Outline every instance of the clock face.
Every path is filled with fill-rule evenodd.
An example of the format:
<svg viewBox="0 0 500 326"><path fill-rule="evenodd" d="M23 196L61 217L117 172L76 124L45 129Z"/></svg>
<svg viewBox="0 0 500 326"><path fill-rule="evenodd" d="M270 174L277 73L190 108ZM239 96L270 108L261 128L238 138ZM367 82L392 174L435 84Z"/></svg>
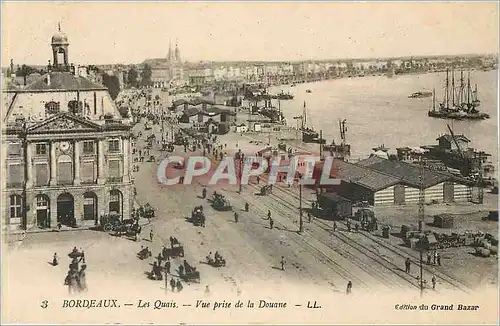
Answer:
<svg viewBox="0 0 500 326"><path fill-rule="evenodd" d="M67 151L69 149L70 145L68 142L64 142L60 143L60 149L63 151Z"/></svg>

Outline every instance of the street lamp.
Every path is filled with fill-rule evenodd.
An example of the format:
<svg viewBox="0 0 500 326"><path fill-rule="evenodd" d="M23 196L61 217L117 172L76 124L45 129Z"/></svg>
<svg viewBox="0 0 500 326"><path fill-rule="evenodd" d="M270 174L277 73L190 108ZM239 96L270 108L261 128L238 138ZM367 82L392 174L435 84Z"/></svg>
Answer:
<svg viewBox="0 0 500 326"><path fill-rule="evenodd" d="M301 173L298 173L299 192L299 233L302 233L303 231L303 220L302 203L302 186L301 181L302 177Z"/></svg>
<svg viewBox="0 0 500 326"><path fill-rule="evenodd" d="M241 148L235 155L235 159L238 161L239 165L239 193L243 192L242 191L242 167L244 158L244 154L241 152Z"/></svg>

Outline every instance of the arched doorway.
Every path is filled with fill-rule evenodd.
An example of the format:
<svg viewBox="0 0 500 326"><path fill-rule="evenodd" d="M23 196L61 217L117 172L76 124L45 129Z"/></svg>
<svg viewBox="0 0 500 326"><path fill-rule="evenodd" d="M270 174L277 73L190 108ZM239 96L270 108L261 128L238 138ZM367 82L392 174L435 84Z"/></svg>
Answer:
<svg viewBox="0 0 500 326"><path fill-rule="evenodd" d="M74 214L74 199L72 195L68 193L64 193L59 195L57 199L57 221L62 224L69 226L73 226Z"/></svg>
<svg viewBox="0 0 500 326"><path fill-rule="evenodd" d="M84 200L83 206L84 210L84 220L97 220L98 213L98 205L97 196L94 192L90 191L89 191L83 194Z"/></svg>
<svg viewBox="0 0 500 326"><path fill-rule="evenodd" d="M41 194L36 196L36 214L37 226L41 228L51 227L50 226L50 198L46 195Z"/></svg>
<svg viewBox="0 0 500 326"><path fill-rule="evenodd" d="M109 214L113 214L122 216L123 212L123 202L122 198L123 198L122 194L119 190L115 189L114 189L110 191L109 208Z"/></svg>

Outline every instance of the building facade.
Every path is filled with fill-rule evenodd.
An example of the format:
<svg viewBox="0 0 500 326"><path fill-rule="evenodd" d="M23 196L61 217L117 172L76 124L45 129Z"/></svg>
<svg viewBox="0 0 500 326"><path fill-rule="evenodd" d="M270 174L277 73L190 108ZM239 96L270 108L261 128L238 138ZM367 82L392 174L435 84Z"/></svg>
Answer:
<svg viewBox="0 0 500 326"><path fill-rule="evenodd" d="M133 186L131 178L131 127L120 115L106 88L75 74L68 62L68 39L60 30L52 38L54 65L48 67L48 72L32 84L22 89L3 90L6 112L3 118L2 156L4 161L2 193L5 206L5 223L10 229L39 227L44 228L57 228L58 224L72 226L96 224L102 214L115 214L128 219L133 205Z"/></svg>

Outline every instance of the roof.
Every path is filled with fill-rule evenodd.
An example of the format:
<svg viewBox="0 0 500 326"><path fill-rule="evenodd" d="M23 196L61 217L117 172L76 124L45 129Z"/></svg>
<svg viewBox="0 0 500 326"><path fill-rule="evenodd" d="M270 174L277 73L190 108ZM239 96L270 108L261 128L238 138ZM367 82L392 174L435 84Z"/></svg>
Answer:
<svg viewBox="0 0 500 326"><path fill-rule="evenodd" d="M420 179L421 172L419 166L399 161L395 161L384 159L377 157L371 157L357 163L357 165L363 166L392 176L399 179L406 184L413 187L419 187L421 182ZM424 168L424 172L423 183L425 188L429 187L454 178L451 174L431 170L427 168Z"/></svg>
<svg viewBox="0 0 500 326"><path fill-rule="evenodd" d="M86 90L108 90L105 86L97 84L85 78L80 76L76 76L69 72L51 72L41 76L34 82L28 85L24 88L17 91L22 92L40 91L59 90L70 90L74 91L79 90L81 91ZM47 83L47 79L50 75L50 84Z"/></svg>
<svg viewBox="0 0 500 326"><path fill-rule="evenodd" d="M344 181L356 184L374 191L381 190L401 182L400 178L365 167L361 165L354 164L335 159L333 162L331 176Z"/></svg>
<svg viewBox="0 0 500 326"><path fill-rule="evenodd" d="M446 134L437 138L436 140L439 140L444 138L447 141L451 143L452 141L453 143L453 138L450 134ZM468 142L470 142L470 138L469 140L466 136L459 134L461 135L455 135L455 139L458 140L462 140Z"/></svg>
<svg viewBox="0 0 500 326"><path fill-rule="evenodd" d="M335 202L343 201L346 202L350 202L350 200L340 196L337 193L333 192L325 192L321 194L320 193L320 197L323 197L331 200Z"/></svg>

